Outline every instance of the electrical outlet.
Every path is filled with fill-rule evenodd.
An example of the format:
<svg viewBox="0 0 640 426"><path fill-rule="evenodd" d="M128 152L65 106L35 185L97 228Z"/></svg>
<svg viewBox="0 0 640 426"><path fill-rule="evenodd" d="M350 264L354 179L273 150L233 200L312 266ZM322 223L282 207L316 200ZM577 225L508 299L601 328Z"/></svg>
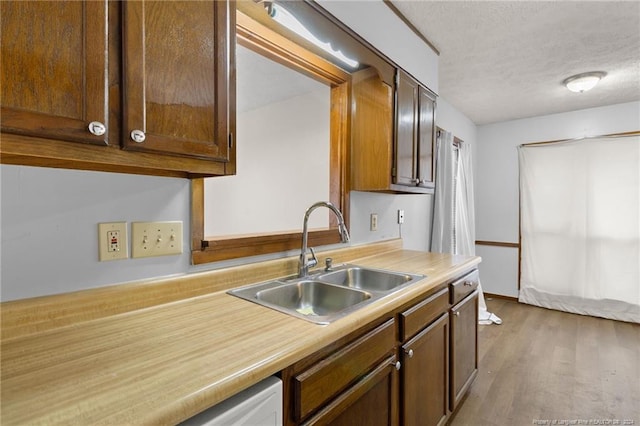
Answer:
<svg viewBox="0 0 640 426"><path fill-rule="evenodd" d="M404 210L398 210L398 215L397 220L398 224L403 224L404 222Z"/></svg>
<svg viewBox="0 0 640 426"><path fill-rule="evenodd" d="M117 222L113 223L98 223L99 259L101 261L107 261L111 260L124 259L128 258L127 227L127 222Z"/></svg>
<svg viewBox="0 0 640 426"><path fill-rule="evenodd" d="M182 244L183 234L181 221L169 221L165 222L132 222L132 258L150 257L180 254L182 253Z"/></svg>
<svg viewBox="0 0 640 426"><path fill-rule="evenodd" d="M370 216L370 231L377 231L378 227L378 216L376 213L372 213Z"/></svg>

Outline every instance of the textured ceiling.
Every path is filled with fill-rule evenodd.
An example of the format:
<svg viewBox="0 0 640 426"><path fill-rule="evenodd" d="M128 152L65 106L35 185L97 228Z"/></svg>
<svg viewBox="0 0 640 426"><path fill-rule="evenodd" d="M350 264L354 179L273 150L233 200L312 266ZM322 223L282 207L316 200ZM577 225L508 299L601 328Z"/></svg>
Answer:
<svg viewBox="0 0 640 426"><path fill-rule="evenodd" d="M439 50L439 94L478 125L496 122L640 100L640 1L425 1L392 0L393 5ZM593 90L583 93L571 93L561 83L568 76L589 71L604 71L609 74Z"/></svg>

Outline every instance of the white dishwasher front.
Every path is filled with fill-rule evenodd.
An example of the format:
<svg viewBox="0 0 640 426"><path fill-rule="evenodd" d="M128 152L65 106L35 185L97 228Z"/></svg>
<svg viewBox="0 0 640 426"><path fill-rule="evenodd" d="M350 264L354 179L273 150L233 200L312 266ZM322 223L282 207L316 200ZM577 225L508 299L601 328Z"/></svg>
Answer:
<svg viewBox="0 0 640 426"><path fill-rule="evenodd" d="M278 377L268 377L268 378L204 411L180 424L187 426L283 426L283 406L282 383Z"/></svg>

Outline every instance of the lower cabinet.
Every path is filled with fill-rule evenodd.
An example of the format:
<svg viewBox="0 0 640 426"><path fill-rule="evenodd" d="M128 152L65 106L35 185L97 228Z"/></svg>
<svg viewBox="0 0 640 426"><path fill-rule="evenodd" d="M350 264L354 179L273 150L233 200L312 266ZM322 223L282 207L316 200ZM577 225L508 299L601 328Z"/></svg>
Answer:
<svg viewBox="0 0 640 426"><path fill-rule="evenodd" d="M455 410L471 385L477 374L478 368L477 333L478 321L478 291L475 290L459 303L452 307L450 312L451 322L451 361L450 384L451 388L450 399L450 407L451 411Z"/></svg>
<svg viewBox="0 0 640 426"><path fill-rule="evenodd" d="M359 336L354 336L344 342L339 341L282 371L284 391L284 425L310 424L355 425L398 425L397 397L398 393L398 366L395 354L396 326L393 318Z"/></svg>
<svg viewBox="0 0 640 426"><path fill-rule="evenodd" d="M444 425L458 406L477 374L477 322L478 308L477 271L471 271L426 297L420 298L389 314L388 320L380 319L369 327L343 338L282 371L284 394L284 425L355 425L370 426L374 425L435 426Z"/></svg>
<svg viewBox="0 0 640 426"><path fill-rule="evenodd" d="M448 414L448 388L449 320L448 313L444 312L438 319L402 346L402 417L404 426L433 426L445 424Z"/></svg>
<svg viewBox="0 0 640 426"><path fill-rule="evenodd" d="M398 371L396 367L397 363L395 355L385 360L366 376L342 394L326 407L302 424L307 425L322 425L345 426L361 425L365 426L385 426L398 424L397 401Z"/></svg>

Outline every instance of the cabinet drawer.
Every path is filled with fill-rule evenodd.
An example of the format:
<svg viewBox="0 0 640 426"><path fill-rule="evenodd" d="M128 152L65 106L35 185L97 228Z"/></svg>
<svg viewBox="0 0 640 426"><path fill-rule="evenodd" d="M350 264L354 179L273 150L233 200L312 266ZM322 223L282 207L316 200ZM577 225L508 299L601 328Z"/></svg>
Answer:
<svg viewBox="0 0 640 426"><path fill-rule="evenodd" d="M451 304L454 305L463 299L469 294L473 292L479 285L479 275L477 270L472 271L472 272L453 282L449 284L450 290L451 300Z"/></svg>
<svg viewBox="0 0 640 426"><path fill-rule="evenodd" d="M395 321L391 319L313 366L307 370L293 378L293 386L295 395L294 410L296 421L301 420L348 387L351 383L355 382L366 374L394 349L395 341Z"/></svg>
<svg viewBox="0 0 640 426"><path fill-rule="evenodd" d="M445 288L404 312L400 315L401 321L401 340L403 341L408 339L441 315L448 310L449 299L448 295L449 289Z"/></svg>

